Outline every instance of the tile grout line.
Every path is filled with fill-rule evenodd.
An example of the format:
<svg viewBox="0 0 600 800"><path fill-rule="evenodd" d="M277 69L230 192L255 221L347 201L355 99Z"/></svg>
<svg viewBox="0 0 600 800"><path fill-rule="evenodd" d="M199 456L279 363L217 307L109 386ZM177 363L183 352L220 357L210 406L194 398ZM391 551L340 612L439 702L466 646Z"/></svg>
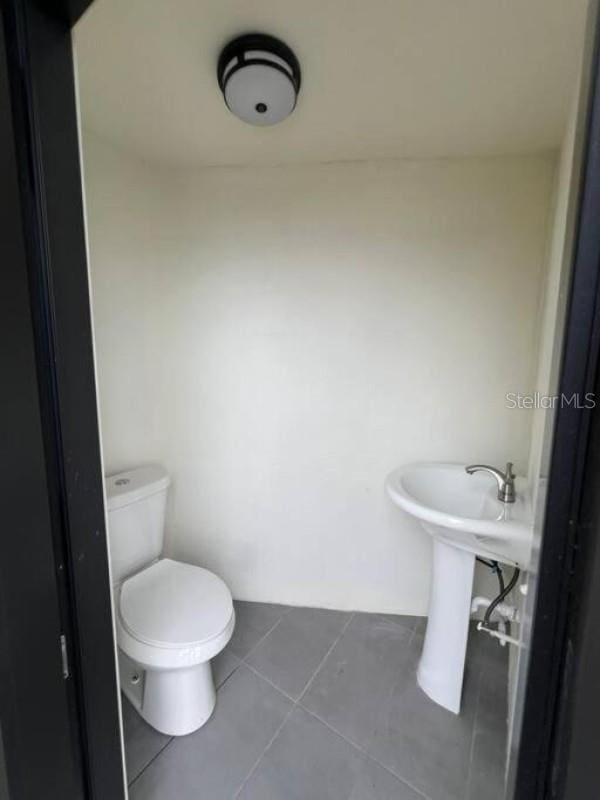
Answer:
<svg viewBox="0 0 600 800"><path fill-rule="evenodd" d="M390 774L399 781L407 786L416 794L423 798L423 800L431 800L431 798L415 785L388 766L376 758L371 753L366 753L367 757L378 766Z"/></svg>
<svg viewBox="0 0 600 800"><path fill-rule="evenodd" d="M241 658L241 663L245 666L255 675L264 681L295 705L300 705L302 699L316 675L327 658L341 638L354 616L354 612L350 612L350 618L345 622L343 627L338 635L317 666L299 696L295 698L273 682L252 664Z"/></svg>
<svg viewBox="0 0 600 800"><path fill-rule="evenodd" d="M390 767L385 764L373 755L370 750L374 738L377 732L377 727L372 732L365 747L365 752L368 758L407 786L416 794L426 800L432 800L422 790ZM408 642L408 649L412 646L413 641L418 635L416 630L413 630ZM393 694L394 690L393 684L390 688L388 698ZM408 663L410 656L410 650L405 657ZM416 669L413 674L416 682Z"/></svg>
<svg viewBox="0 0 600 800"><path fill-rule="evenodd" d="M476 734L475 734L480 705L482 683L484 668L482 664L479 669L477 679L477 691L475 707L473 719L468 766L466 782L465 786L466 792L466 800L470 797L470 792L473 769L473 764Z"/></svg>
<svg viewBox="0 0 600 800"><path fill-rule="evenodd" d="M266 746L253 765L248 773L244 778L238 789L233 796L233 799L238 798L244 787L250 779L258 767L262 760L285 725L288 719L296 707L295 703L292 704L281 723L277 728Z"/></svg>
<svg viewBox="0 0 600 800"><path fill-rule="evenodd" d="M240 661L246 666L256 675L264 680L288 699L295 704L299 704L319 670L343 635L354 616L355 612L349 612L349 618L345 623L337 636L309 678L307 683L297 698L290 695L280 687L274 683L249 662L246 659L254 652L254 648ZM273 630L278 626L274 626Z"/></svg>
<svg viewBox="0 0 600 800"><path fill-rule="evenodd" d="M249 657L260 644L272 633L281 622L286 615L291 609L286 612L282 613L275 623L268 629L264 635L257 640L257 641L243 657L238 655L233 651L230 651L238 658L245 663L245 659Z"/></svg>
<svg viewBox="0 0 600 800"><path fill-rule="evenodd" d="M242 665L244 666L257 677L266 683L294 705L296 705L297 701L255 668L254 666L242 660Z"/></svg>
<svg viewBox="0 0 600 800"><path fill-rule="evenodd" d="M291 702L291 706L280 725L277 729L260 755L240 785L233 798L238 798L244 787L256 770L287 722L289 718L296 708L300 707L304 711L310 713L300 705L300 701L323 664L343 635L354 616L356 612L350 612L349 617L343 626L340 632L319 663L316 668L299 697L295 699L291 697L243 659L242 662L251 672L264 681ZM274 625L272 630L274 630L277 625ZM251 650L247 655L250 655ZM282 620L280 619L277 624Z"/></svg>
<svg viewBox="0 0 600 800"><path fill-rule="evenodd" d="M241 785L237 793L233 796L235 800L264 757L283 728L289 717L297 707L315 719L334 734L344 741L366 759L372 762L403 784L424 800L431 800L427 795L392 769L380 761L367 751L313 711L302 705L299 697L296 701L250 665L243 662L243 666L250 670L256 677L263 681L288 700L292 704L283 721Z"/></svg>
<svg viewBox="0 0 600 800"><path fill-rule="evenodd" d="M300 704L302 700L312 685L321 668L329 656L341 639L355 616L357 612L350 612L349 617L345 624L343 626L340 632L323 657L317 666L315 670L297 699L296 703Z"/></svg>
<svg viewBox="0 0 600 800"><path fill-rule="evenodd" d="M340 731L316 713L303 706L300 706L303 711L314 718L326 727L333 733L342 739L354 749L367 758L374 761L371 757L368 752L355 742L350 739Z"/></svg>
<svg viewBox="0 0 600 800"><path fill-rule="evenodd" d="M128 782L127 788L132 787L144 773L148 768L158 757L162 755L165 750L172 744L176 737L172 736L169 739L147 763L131 782Z"/></svg>
<svg viewBox="0 0 600 800"><path fill-rule="evenodd" d="M230 673L219 685L215 685L215 690L217 694L226 684L239 668L242 663L245 663L235 655L234 656L238 662L234 667Z"/></svg>
<svg viewBox="0 0 600 800"><path fill-rule="evenodd" d="M431 800L428 796L398 773L380 761L360 745L349 738L331 724L313 711L298 703L299 707L308 714L313 717L355 749L367 759L388 773L397 780L408 787L425 800Z"/></svg>
<svg viewBox="0 0 600 800"><path fill-rule="evenodd" d="M313 711L302 705L301 701L321 666L322 664L317 669L305 691L300 697L297 703L304 711L315 718L332 732L341 738L372 762L410 789L425 800L431 800L422 791L386 765L373 756L369 751L347 737L328 722ZM410 647L414 639L419 635L414 627L410 634L407 644ZM345 631L351 620L349 620L344 629L331 649L335 646ZM357 612L353 612L353 618Z"/></svg>

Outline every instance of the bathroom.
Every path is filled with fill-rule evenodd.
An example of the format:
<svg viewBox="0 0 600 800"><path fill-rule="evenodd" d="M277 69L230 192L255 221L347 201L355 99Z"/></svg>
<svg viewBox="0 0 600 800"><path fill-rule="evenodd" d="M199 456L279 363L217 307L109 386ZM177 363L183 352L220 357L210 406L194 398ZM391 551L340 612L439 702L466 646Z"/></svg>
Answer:
<svg viewBox="0 0 600 800"><path fill-rule="evenodd" d="M567 266L567 220L574 193L579 88L587 10L585 0L447 4L312 2L129 2L96 0L74 30L99 411L110 542L112 513L138 477L137 467L161 467L150 479L166 493L156 551L120 577L128 577L158 557L209 570L232 600L218 632L230 625L210 659L217 704L181 731L150 723L136 709L153 673L118 651L127 778L131 800L250 798L358 800L494 800L511 796L511 738L517 726L520 640L547 416L534 398L551 393L553 353ZM461 558L441 565L419 515L409 513L387 478L409 464L462 464L456 485L497 499L494 475L465 475L464 465L491 465L502 471L510 461L516 475L516 507L529 509L518 555L489 548L450 550ZM277 125L247 124L227 107L217 76L219 54L236 36L259 31L286 42L302 69L293 108ZM454 699L447 702L416 675L427 637L438 669L455 675ZM133 598L129 613L161 616L184 574L176 574L162 595ZM497 561L506 585L515 574L505 616L479 627L488 604L499 594ZM432 641L434 627L443 641L469 639L450 655ZM114 616L118 620L126 584L116 586Z"/></svg>

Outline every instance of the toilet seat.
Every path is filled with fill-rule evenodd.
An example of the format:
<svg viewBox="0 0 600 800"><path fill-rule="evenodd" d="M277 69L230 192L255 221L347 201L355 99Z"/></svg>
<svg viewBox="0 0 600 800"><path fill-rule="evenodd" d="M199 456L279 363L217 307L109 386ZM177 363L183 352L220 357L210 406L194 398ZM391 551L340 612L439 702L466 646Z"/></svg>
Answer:
<svg viewBox="0 0 600 800"><path fill-rule="evenodd" d="M206 569L169 559L161 559L124 582L118 598L117 635L119 645L128 656L149 669L168 669L193 666L208 660L222 650L230 639L236 621L230 592L222 580Z"/></svg>

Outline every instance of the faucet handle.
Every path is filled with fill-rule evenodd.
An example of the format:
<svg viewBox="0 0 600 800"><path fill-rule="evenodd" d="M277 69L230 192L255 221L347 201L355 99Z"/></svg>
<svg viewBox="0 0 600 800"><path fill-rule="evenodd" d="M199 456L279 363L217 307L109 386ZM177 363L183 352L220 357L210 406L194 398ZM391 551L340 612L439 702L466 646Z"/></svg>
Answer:
<svg viewBox="0 0 600 800"><path fill-rule="evenodd" d="M493 476L497 483L498 487L498 499L502 502L507 503L511 503L515 501L515 488L514 486L515 476L512 469L513 465L511 461L507 462L505 474L496 468L486 465L475 464L466 467L465 469L468 474L472 474L479 471L485 472Z"/></svg>

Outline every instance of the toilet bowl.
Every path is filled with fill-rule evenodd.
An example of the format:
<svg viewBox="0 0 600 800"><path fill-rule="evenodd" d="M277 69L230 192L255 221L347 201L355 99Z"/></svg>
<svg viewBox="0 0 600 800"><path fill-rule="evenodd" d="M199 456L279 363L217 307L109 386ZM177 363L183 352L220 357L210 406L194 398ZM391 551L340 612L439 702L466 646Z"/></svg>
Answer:
<svg viewBox="0 0 600 800"><path fill-rule="evenodd" d="M231 594L223 581L213 573L203 568L160 556L162 548L165 502L169 479L161 467L143 467L107 478L109 537L121 689L144 719L158 731L173 736L188 734L202 726L212 714L217 699L209 661L229 643L235 624L235 616Z"/></svg>
<svg viewBox="0 0 600 800"><path fill-rule="evenodd" d="M116 618L117 642L120 649L129 658L128 667L138 667L133 676L125 675L121 688L147 722L160 732L172 735L185 735L202 726L212 714L217 699L209 661L226 646L234 630L235 618L231 596L224 582L208 570L169 559L161 559L123 582L119 592ZM141 694L133 688L142 680Z"/></svg>

